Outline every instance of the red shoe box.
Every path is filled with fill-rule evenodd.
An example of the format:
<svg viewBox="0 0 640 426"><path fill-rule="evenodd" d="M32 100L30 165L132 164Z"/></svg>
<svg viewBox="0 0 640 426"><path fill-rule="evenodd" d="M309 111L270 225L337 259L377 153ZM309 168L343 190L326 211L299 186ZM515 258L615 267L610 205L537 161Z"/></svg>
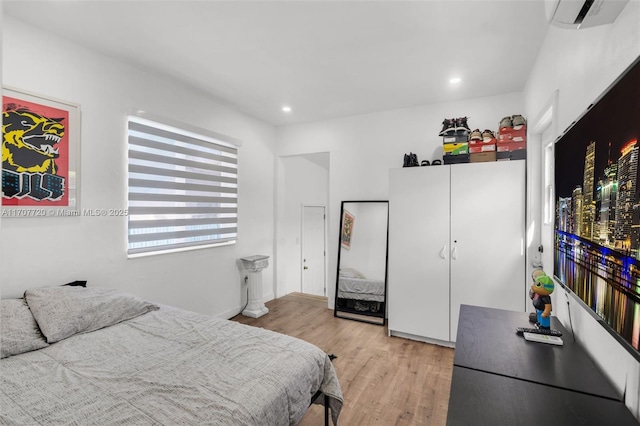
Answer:
<svg viewBox="0 0 640 426"><path fill-rule="evenodd" d="M527 125L522 125L514 128L508 127L504 127L500 128L498 136L498 142L526 142L526 135Z"/></svg>
<svg viewBox="0 0 640 426"><path fill-rule="evenodd" d="M496 151L496 139L491 138L489 141L475 140L469 142L469 153L494 152Z"/></svg>
<svg viewBox="0 0 640 426"><path fill-rule="evenodd" d="M483 162L492 162L496 161L497 157L497 153L494 151L490 152L486 152L472 153L470 155L470 162L472 163Z"/></svg>
<svg viewBox="0 0 640 426"><path fill-rule="evenodd" d="M526 150L526 141L520 142L502 142L498 141L497 146L497 152L510 152L518 150Z"/></svg>

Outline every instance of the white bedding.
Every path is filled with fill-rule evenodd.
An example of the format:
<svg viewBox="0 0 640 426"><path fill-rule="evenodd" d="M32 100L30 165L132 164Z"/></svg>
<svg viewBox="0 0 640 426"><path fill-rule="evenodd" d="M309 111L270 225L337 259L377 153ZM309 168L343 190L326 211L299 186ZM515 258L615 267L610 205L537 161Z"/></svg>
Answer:
<svg viewBox="0 0 640 426"><path fill-rule="evenodd" d="M174 308L162 306L159 310L95 331L74 335L42 349L0 359L0 424L5 425L239 425L295 425L302 419L315 392L320 390L329 397L333 420L335 425L342 405L342 396L338 380L328 356L317 347L301 340L273 332Z"/></svg>
<svg viewBox="0 0 640 426"><path fill-rule="evenodd" d="M384 280L369 279L358 271L350 268L341 268L338 282L338 297L345 299L353 299L357 300L383 302L385 291L385 284Z"/></svg>

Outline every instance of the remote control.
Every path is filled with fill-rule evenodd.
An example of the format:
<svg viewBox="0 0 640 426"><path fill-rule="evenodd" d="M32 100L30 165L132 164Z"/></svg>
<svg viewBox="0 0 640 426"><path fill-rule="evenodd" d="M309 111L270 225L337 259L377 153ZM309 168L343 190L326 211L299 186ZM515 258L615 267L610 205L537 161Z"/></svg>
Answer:
<svg viewBox="0 0 640 426"><path fill-rule="evenodd" d="M516 330L517 334L529 333L536 334L540 334L552 336L562 336L562 332L559 331L554 329L529 328L519 327Z"/></svg>
<svg viewBox="0 0 640 426"><path fill-rule="evenodd" d="M542 334L524 332L523 335L525 340L530 341L550 344L563 346L563 342L561 338L557 336L546 335Z"/></svg>

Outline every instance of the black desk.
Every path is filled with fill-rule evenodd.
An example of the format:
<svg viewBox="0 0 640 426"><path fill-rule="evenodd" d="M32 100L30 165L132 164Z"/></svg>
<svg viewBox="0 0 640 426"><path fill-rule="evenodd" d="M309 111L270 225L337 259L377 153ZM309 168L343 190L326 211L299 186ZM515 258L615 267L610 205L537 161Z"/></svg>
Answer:
<svg viewBox="0 0 640 426"><path fill-rule="evenodd" d="M562 331L563 346L529 342L515 332L516 327L531 327L527 313L461 305L447 422L447 426L476 425L638 425L637 421L621 400L622 396L618 394L607 379L566 329L562 326L557 318L552 318L552 328Z"/></svg>
<svg viewBox="0 0 640 426"><path fill-rule="evenodd" d="M447 426L468 425L485 425L489 426L502 425L530 425L534 426L547 425L591 425L595 426L612 425L618 426L638 424L634 417L622 402L515 379L461 367L454 366L447 421Z"/></svg>
<svg viewBox="0 0 640 426"><path fill-rule="evenodd" d="M466 305L461 305L454 360L454 365L520 379L621 401L621 397L579 344L573 341L572 334L564 328L558 319L553 316L551 327L562 332L563 346L558 346L527 341L515 332L516 327L532 327L528 320L528 314L524 313Z"/></svg>

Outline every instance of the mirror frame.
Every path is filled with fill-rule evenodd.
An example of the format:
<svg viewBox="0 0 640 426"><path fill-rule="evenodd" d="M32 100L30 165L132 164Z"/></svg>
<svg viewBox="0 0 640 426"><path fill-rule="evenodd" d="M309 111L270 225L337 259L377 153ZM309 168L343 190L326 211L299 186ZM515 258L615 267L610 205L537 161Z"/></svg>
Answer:
<svg viewBox="0 0 640 426"><path fill-rule="evenodd" d="M340 217L337 260L336 278L334 308L334 317L348 319L375 324L384 326L386 324L387 312L388 259L389 249L389 200L346 200L341 202ZM342 235L345 207L349 203L384 203L387 207L386 232L385 263L384 286L384 300L382 309L377 313L355 312L339 309L338 299L338 295L340 275L340 266L342 246Z"/></svg>

